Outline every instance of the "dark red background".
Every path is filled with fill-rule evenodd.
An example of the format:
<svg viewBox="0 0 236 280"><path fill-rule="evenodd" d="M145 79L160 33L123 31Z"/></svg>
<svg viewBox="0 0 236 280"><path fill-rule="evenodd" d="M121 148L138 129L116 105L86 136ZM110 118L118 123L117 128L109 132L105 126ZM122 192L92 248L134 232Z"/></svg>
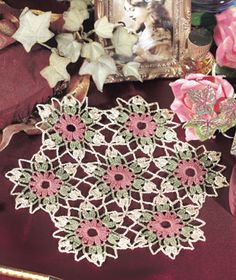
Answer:
<svg viewBox="0 0 236 280"><path fill-rule="evenodd" d="M3 177L7 171L17 166L20 158L29 159L38 150L41 143L41 136L29 137L22 133L14 137L13 141L6 150L0 153L0 264L57 276L67 280L101 279L106 280L110 279L119 280L220 280L236 280L236 219L229 213L227 188L219 191L219 198L215 199L209 198L200 213L200 218L207 222L204 228L207 241L197 243L195 251L182 251L174 261L162 254L152 256L148 249L141 249L121 251L117 260L108 259L102 267L98 268L85 260L79 263L75 262L72 255L59 253L57 246L57 240L52 238L52 234L55 229L47 214L39 212L31 216L27 210L14 211L15 204L14 197L10 196L12 184ZM89 104L101 108L108 108L115 105L115 100L117 96L127 99L139 92L147 101L159 101L161 108L168 108L173 99L169 85L170 80L157 80L141 83L124 83L120 85L106 85L104 93L98 93L93 87L89 92ZM208 149L222 151L222 163L228 166L224 174L229 178L235 160L229 155L232 140L227 139L219 134L215 139L204 143ZM26 3L34 7L45 9L53 7L55 1L12 1L6 1L21 8ZM0 75L0 83L7 85L14 82L9 74L9 79L3 79ZM21 101L21 96L17 95L17 100ZM184 139L183 131L179 138ZM196 146L200 144L199 142L191 143ZM0 51L0 65L2 63ZM0 96L4 95L4 90Z"/></svg>

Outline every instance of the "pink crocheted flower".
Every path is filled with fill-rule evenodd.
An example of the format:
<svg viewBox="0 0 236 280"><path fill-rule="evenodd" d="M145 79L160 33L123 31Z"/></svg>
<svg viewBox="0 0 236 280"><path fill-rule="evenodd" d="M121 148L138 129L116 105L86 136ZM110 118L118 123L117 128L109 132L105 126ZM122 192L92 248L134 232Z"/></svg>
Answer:
<svg viewBox="0 0 236 280"><path fill-rule="evenodd" d="M36 193L39 197L45 198L45 197L57 194L61 186L61 182L53 173L49 172L42 173L38 172L35 172L31 178L30 187L32 191Z"/></svg>
<svg viewBox="0 0 236 280"><path fill-rule="evenodd" d="M130 115L128 120L125 124L125 125L133 134L134 135L140 137L149 137L155 134L155 133L157 126L157 125L150 114L143 114L141 115L137 113L134 113Z"/></svg>
<svg viewBox="0 0 236 280"><path fill-rule="evenodd" d="M181 160L178 165L178 166L175 171L175 176L183 183L181 184L186 184L190 186L194 185L193 184L197 185L203 183L204 181L204 175L206 174L206 170L204 168L197 160L193 159L189 160Z"/></svg>
<svg viewBox="0 0 236 280"><path fill-rule="evenodd" d="M105 243L108 237L110 230L103 224L99 221L95 219L91 221L85 220L84 220L80 223L80 227L77 229L76 233L79 237L84 245L90 246L95 245L101 245Z"/></svg>
<svg viewBox="0 0 236 280"><path fill-rule="evenodd" d="M161 213L157 213L149 223L148 225L148 229L156 233L157 237L164 238L169 237L173 237L180 234L180 230L182 229L183 225L180 218L178 218L175 212L169 212L163 213L159 212Z"/></svg>
<svg viewBox="0 0 236 280"><path fill-rule="evenodd" d="M129 189L132 185L134 178L134 174L125 166L121 166L123 165L119 166L113 166L109 167L104 177L103 178L106 183L113 189L117 190L122 189Z"/></svg>
<svg viewBox="0 0 236 280"><path fill-rule="evenodd" d="M71 116L67 114L65 114L61 116L57 124L55 124L54 129L59 132L64 140L71 142L72 140L79 141L83 140L85 135L86 127L82 120L81 120L79 116Z"/></svg>

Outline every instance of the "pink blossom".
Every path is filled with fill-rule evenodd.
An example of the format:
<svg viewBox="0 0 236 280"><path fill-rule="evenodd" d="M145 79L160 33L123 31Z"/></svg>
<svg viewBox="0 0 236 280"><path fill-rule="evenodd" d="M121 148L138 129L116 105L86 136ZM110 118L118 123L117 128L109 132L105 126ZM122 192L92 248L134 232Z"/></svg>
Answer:
<svg viewBox="0 0 236 280"><path fill-rule="evenodd" d="M67 114L63 114L60 118L58 122L55 124L54 129L59 132L63 139L70 142L74 140L76 141L80 141L84 139L85 131L86 131L86 127L82 120L81 120L79 116L71 116Z"/></svg>
<svg viewBox="0 0 236 280"><path fill-rule="evenodd" d="M134 178L134 174L127 168L129 167L124 166L120 165L122 166L113 166L109 167L106 173L103 178L106 183L113 189L115 190L124 189L129 189L132 185Z"/></svg>
<svg viewBox="0 0 236 280"><path fill-rule="evenodd" d="M38 172L35 172L31 178L30 187L32 191L36 193L39 197L45 198L45 197L57 194L61 186L61 180L56 177L53 173L49 172L42 173Z"/></svg>
<svg viewBox="0 0 236 280"><path fill-rule="evenodd" d="M189 160L183 160L178 163L178 167L176 169L174 173L177 178L180 179L181 183L189 186L202 184L204 181L204 175L206 174L206 170L203 167L197 160L193 159Z"/></svg>
<svg viewBox="0 0 236 280"><path fill-rule="evenodd" d="M180 218L178 218L175 212L168 212L164 213L160 212L161 213L157 213L149 223L148 225L148 229L152 231L160 238L173 237L180 234L180 230L182 229L183 225Z"/></svg>
<svg viewBox="0 0 236 280"><path fill-rule="evenodd" d="M105 243L108 237L110 230L100 221L95 219L91 221L85 220L84 220L80 223L80 227L77 229L76 233L79 237L84 245L90 246L95 245L101 245Z"/></svg>
<svg viewBox="0 0 236 280"><path fill-rule="evenodd" d="M170 83L175 99L171 105L171 109L176 113L179 118L181 122L187 122L194 118L198 114L197 110L201 107L205 106L207 108L211 106L213 111L211 116L206 114L207 117L214 117L220 113L219 110L221 102L234 96L234 90L231 84L221 76L209 76L201 74L190 74L183 79L179 79L174 82ZM186 129L186 136L187 140L195 140L199 139L193 129ZM197 101L193 101L192 97L193 95L198 96ZM207 94L209 94L209 101L208 98ZM213 96L214 102L212 99Z"/></svg>
<svg viewBox="0 0 236 280"><path fill-rule="evenodd" d="M215 28L214 34L214 38L218 48L216 52L216 57L217 63L221 66L225 66L236 69L236 7L232 7L228 9L217 15L216 16L217 24Z"/></svg>
<svg viewBox="0 0 236 280"><path fill-rule="evenodd" d="M125 125L133 134L134 135L140 137L149 137L155 134L155 130L156 132L157 125L150 114L146 113L142 114L134 113L130 115L128 120L125 124Z"/></svg>

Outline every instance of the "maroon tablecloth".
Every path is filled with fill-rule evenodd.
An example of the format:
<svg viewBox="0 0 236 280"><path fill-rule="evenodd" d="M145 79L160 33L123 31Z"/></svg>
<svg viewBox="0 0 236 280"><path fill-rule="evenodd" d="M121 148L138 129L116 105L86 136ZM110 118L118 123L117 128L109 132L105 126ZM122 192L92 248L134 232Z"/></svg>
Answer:
<svg viewBox="0 0 236 280"><path fill-rule="evenodd" d="M33 154L38 150L41 143L41 136L30 137L23 134L16 135L8 148L0 154L0 265L4 265L57 276L67 280L101 279L106 280L191 280L236 280L236 219L230 215L228 204L228 189L219 190L219 199L208 199L200 214L200 218L206 221L204 229L207 241L197 243L195 251L182 251L175 261L171 260L163 254L152 256L148 249L141 249L121 251L117 260L108 259L102 267L98 268L85 260L79 263L75 262L72 255L59 253L57 246L58 240L51 238L55 228L46 213L40 212L30 216L28 209L16 211L14 197L10 196L12 184L3 177L7 171L17 166L20 158L30 159ZM89 104L101 108L108 108L114 106L116 97L128 98L133 95L139 93L148 101L159 101L161 108L168 108L173 98L168 84L170 80L158 80L154 81L148 81L143 84L137 83L126 83L119 85L110 85L105 88L105 93L99 93L94 89L90 89ZM231 141L220 135L214 140L203 143L210 149L222 152L222 163L227 166L225 174L229 180L234 160L229 154ZM28 0L7 0L8 3L18 8L27 5L34 8L49 9L54 8L55 11L61 11L61 7L52 0L48 1L36 0L32 1ZM178 136L183 140L183 132ZM0 75L0 83L7 82L2 80ZM197 146L199 142L191 143Z"/></svg>
<svg viewBox="0 0 236 280"><path fill-rule="evenodd" d="M53 92L49 87L47 81L40 75L40 71L48 65L49 57L49 52L45 50L36 50L31 53L27 54L21 45L12 45L0 51L0 104L0 130L13 122L20 121L31 114L31 112L35 105L40 102L42 103L47 101L48 97L52 96Z"/></svg>
<svg viewBox="0 0 236 280"><path fill-rule="evenodd" d="M31 216L27 210L14 210L15 199L10 195L12 184L4 178L5 172L17 166L17 161L20 157L29 159L38 149L41 142L40 136L29 137L23 134L19 134L5 151L0 154L0 264L54 275L67 280L93 279L136 280L200 280L236 280L236 219L230 215L228 204L228 189L219 190L219 199L208 199L201 212L200 218L206 221L204 229L207 240L205 243L197 243L195 251L182 251L175 261L161 254L152 257L148 249L141 249L121 251L117 260L108 259L102 267L98 268L85 260L79 263L75 262L72 255L59 253L57 247L57 240L52 238L52 234L55 229L47 214L39 212ZM114 105L116 97L128 98L138 92L148 101L159 101L161 108L168 107L173 98L168 85L169 81L157 80L155 81L148 81L143 84L135 83L136 84L125 83L121 85L110 85L106 87L105 93L99 93L92 89L89 95L89 103L100 108L107 108ZM216 139L205 143L208 149L222 151L222 161L227 167L225 175L229 178L234 160L229 155L231 141L219 135ZM193 143L195 145L199 145L198 141ZM182 140L183 135L179 135Z"/></svg>

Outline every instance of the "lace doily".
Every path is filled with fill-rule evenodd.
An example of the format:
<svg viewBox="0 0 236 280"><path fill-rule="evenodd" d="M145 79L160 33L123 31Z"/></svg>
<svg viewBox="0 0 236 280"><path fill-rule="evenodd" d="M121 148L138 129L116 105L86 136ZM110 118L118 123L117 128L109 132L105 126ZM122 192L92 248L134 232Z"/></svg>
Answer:
<svg viewBox="0 0 236 280"><path fill-rule="evenodd" d="M9 171L6 176L15 184L10 194L16 196L16 209L27 208L32 214L39 210L47 212L58 229L52 236L59 239L59 251L73 254L76 261L86 259L100 267L107 257L117 258L119 250L131 249L148 247L152 254L161 252L174 259L182 249L194 249L194 242L206 240L202 228L204 222L198 218L199 212L207 196L217 196L217 189L229 185L222 173L225 167L219 164L221 154L213 151L207 151L203 145L197 148L178 140L176 129L178 125L174 120L173 112L166 109L160 109L157 103L149 104L139 96L133 97L128 101L117 99L118 106L109 110L100 110L88 106L87 100L81 104L71 96L67 96L60 102L54 98L51 105L39 105L38 109L42 120L37 126L42 132L42 147L30 160L19 160L19 167Z"/></svg>

